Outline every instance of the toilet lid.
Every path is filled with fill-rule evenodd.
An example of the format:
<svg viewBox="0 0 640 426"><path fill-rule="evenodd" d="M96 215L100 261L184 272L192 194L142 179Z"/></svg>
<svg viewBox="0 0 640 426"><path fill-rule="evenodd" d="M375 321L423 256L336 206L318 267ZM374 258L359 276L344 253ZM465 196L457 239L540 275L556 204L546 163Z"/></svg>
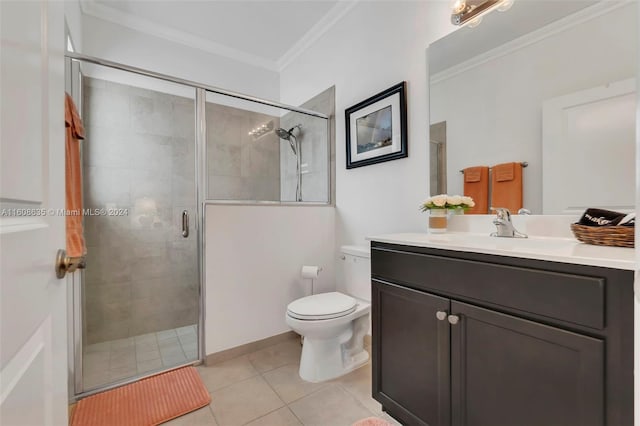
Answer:
<svg viewBox="0 0 640 426"><path fill-rule="evenodd" d="M287 308L287 314L294 318L306 320L313 320L337 318L352 313L356 308L356 301L354 298L338 292L330 292L305 297L294 301L289 304Z"/></svg>

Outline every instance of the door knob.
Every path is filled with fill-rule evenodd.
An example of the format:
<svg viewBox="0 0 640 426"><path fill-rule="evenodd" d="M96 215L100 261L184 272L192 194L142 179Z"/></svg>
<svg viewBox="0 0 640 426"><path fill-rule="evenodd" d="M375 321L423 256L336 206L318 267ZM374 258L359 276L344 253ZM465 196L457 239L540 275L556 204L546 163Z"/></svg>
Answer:
<svg viewBox="0 0 640 426"><path fill-rule="evenodd" d="M449 315L448 318L448 322L453 325L456 325L459 321L460 320L459 316L455 315Z"/></svg>
<svg viewBox="0 0 640 426"><path fill-rule="evenodd" d="M436 318L441 321L445 320L447 317L447 312L443 311L437 311L436 314Z"/></svg>
<svg viewBox="0 0 640 426"><path fill-rule="evenodd" d="M56 256L55 265L56 277L61 280L67 273L71 273L78 269L85 269L86 265L86 261L85 256L73 257L67 256L65 249L59 249Z"/></svg>

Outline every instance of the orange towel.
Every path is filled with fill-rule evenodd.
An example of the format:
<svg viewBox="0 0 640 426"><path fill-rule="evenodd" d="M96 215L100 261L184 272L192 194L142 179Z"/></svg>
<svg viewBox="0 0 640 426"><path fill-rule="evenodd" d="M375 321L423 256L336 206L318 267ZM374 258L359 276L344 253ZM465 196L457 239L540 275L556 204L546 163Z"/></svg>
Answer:
<svg viewBox="0 0 640 426"><path fill-rule="evenodd" d="M516 213L519 209L523 207L523 194L522 167L521 163L511 162L492 166L492 183L491 206L496 208L501 207L508 208L512 213Z"/></svg>
<svg viewBox="0 0 640 426"><path fill-rule="evenodd" d="M67 255L71 257L77 257L82 256L86 253L86 249L83 235L82 216L82 174L80 158L80 140L85 138L85 131L83 125L72 98L67 94L65 94L65 121L66 133L65 156L65 185L66 193L65 206L67 213L65 218L66 226L66 247Z"/></svg>
<svg viewBox="0 0 640 426"><path fill-rule="evenodd" d="M463 170L464 176L464 195L472 197L475 203L474 207L466 211L466 214L488 214L488 206L489 168L485 166L477 166L475 167L470 167Z"/></svg>

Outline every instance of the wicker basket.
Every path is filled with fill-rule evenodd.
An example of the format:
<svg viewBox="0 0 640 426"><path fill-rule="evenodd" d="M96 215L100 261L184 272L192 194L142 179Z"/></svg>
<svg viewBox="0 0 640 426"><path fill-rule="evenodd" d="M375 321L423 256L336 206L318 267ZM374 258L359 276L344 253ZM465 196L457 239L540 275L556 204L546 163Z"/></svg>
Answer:
<svg viewBox="0 0 640 426"><path fill-rule="evenodd" d="M581 242L589 244L598 245L634 248L634 241L635 227L631 226L605 226L599 227L580 225L575 223L571 225L571 229L577 239Z"/></svg>

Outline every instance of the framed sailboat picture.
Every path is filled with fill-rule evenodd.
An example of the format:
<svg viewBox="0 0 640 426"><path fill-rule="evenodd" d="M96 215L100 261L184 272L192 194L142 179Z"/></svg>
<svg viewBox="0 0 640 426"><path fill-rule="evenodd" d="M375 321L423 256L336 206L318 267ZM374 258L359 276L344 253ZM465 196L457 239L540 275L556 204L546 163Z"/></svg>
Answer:
<svg viewBox="0 0 640 426"><path fill-rule="evenodd" d="M401 158L408 156L407 145L406 89L406 82L402 82L359 103L345 110L346 128L346 139L347 169L369 165Z"/></svg>

